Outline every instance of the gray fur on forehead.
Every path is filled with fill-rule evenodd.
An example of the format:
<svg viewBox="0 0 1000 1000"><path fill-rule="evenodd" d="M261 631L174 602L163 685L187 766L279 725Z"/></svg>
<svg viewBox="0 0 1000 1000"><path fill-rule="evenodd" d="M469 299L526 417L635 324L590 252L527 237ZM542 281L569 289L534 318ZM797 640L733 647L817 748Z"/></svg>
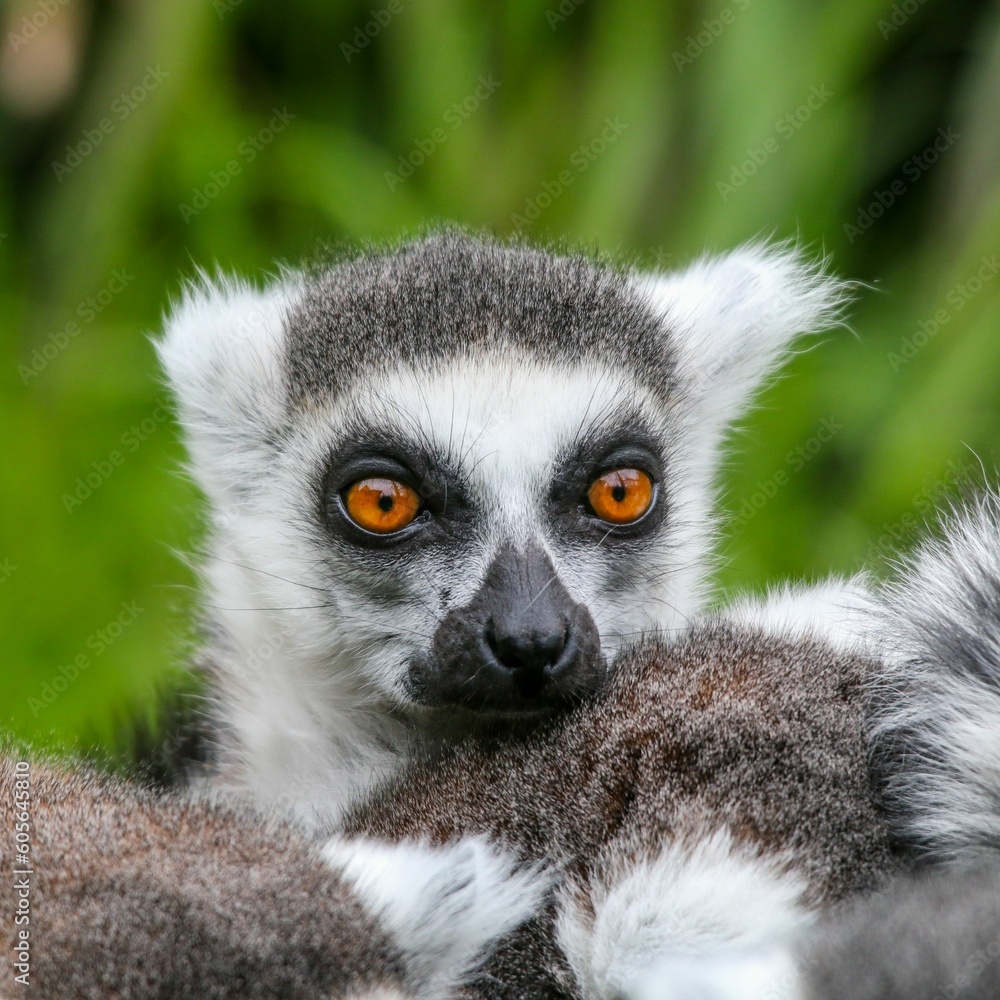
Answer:
<svg viewBox="0 0 1000 1000"><path fill-rule="evenodd" d="M449 231L406 244L390 252L366 254L308 278L303 295L289 317L288 370L292 398L335 396L361 372L376 371L402 363L422 368L463 356L487 356L512 348L526 349L541 359L564 364L592 360L626 367L653 391L666 396L672 385L674 364L664 326L635 291L624 274L580 256L559 256L513 243Z"/></svg>

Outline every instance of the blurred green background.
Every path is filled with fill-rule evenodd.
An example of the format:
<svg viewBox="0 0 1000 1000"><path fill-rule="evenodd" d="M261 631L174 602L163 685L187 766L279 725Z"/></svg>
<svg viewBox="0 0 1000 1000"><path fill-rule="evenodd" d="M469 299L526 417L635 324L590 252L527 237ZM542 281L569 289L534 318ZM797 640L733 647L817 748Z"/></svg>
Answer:
<svg viewBox="0 0 1000 1000"><path fill-rule="evenodd" d="M846 329L827 336L793 360L738 438L725 487L732 520L722 584L755 588L774 578L854 570L893 549L962 478L1000 461L1000 7L980 0L599 3L595 0L256 2L252 0L15 0L0 14L0 400L4 485L0 495L0 725L47 744L104 740L129 706L144 705L183 660L191 631L193 574L184 558L201 532L197 493L179 472L183 460L149 341L168 299L198 264L257 276L278 261L309 257L321 240L393 239L439 219L580 242L651 268L676 266L705 249L723 249L761 234L795 238L831 255L837 272L865 282Z"/></svg>

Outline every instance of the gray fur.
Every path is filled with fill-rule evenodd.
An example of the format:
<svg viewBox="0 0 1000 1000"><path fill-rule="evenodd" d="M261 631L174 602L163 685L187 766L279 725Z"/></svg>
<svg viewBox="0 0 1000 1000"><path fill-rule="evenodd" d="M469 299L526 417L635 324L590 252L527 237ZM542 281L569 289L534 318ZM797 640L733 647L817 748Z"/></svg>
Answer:
<svg viewBox="0 0 1000 1000"><path fill-rule="evenodd" d="M804 981L801 1000L994 1000L1000 993L1000 866L993 865L962 872L946 870L896 882L888 891L853 903L811 935L799 958Z"/></svg>
<svg viewBox="0 0 1000 1000"><path fill-rule="evenodd" d="M886 660L871 679L868 717L874 774L895 848L914 861L916 872L899 878L886 892L855 902L806 937L797 954L802 976L802 998L810 1000L986 1000L1000 994L1000 494L987 492L947 511L938 536L928 538L900 564L898 574L873 600L873 623Z"/></svg>
<svg viewBox="0 0 1000 1000"><path fill-rule="evenodd" d="M288 825L265 819L247 809L146 792L92 772L32 761L25 771L11 755L0 755L0 828L13 845L18 811L28 812L30 864L6 865L4 899L26 899L19 910L4 906L4 973L0 995L20 995L14 974L24 975L25 995L54 1000L271 1000L401 1000L405 997L444 998L462 980L484 946L532 912L540 890L531 879L509 873L504 861L474 844L446 854L403 845L400 864L386 851L367 866L368 844L344 842L335 860L323 857L319 846ZM14 868L30 870L27 892L13 893ZM28 931L27 968L15 968L24 930ZM395 870L411 881L409 889L384 881ZM350 864L359 859L368 881L360 881Z"/></svg>
<svg viewBox="0 0 1000 1000"><path fill-rule="evenodd" d="M461 995L488 998L594 998L561 950L557 926L567 907L595 908L601 883L674 845L695 844L723 830L748 855L800 878L803 914L876 886L892 867L884 826L869 795L861 718L861 688L873 665L818 641L788 641L731 623L704 624L672 647L647 640L624 653L603 696L534 731L487 734L460 742L436 759L415 764L349 815L343 835L443 844L483 833L525 862L549 864L555 881L538 918L500 940ZM297 831L240 810L141 793L101 779L35 765L32 774L34 870L33 974L40 997L141 997L368 996L380 987L414 997L431 997L414 971L442 944L432 938L416 956L388 930L394 914L377 914L353 888L320 862L318 850ZM11 806L12 761L1 771L4 809Z"/></svg>
<svg viewBox="0 0 1000 1000"><path fill-rule="evenodd" d="M803 876L807 886L805 906L823 906L874 886L893 868L885 826L870 794L862 726L862 685L873 666L861 657L837 652L821 642L784 642L766 634L721 624L700 628L672 647L646 642L624 655L604 696L544 730L513 740L478 739L453 749L443 761L417 767L347 819L347 831L395 839L429 834L434 842L446 842L469 833L485 832L530 859L554 859L574 892L586 896L603 869L655 857L665 844L699 840L719 829ZM484 997L571 997L579 987L552 942L555 904L537 922L516 933L489 961L471 993Z"/></svg>
<svg viewBox="0 0 1000 1000"><path fill-rule="evenodd" d="M879 600L879 621L890 665L881 673L874 688L870 723L877 773L900 845L931 860L968 860L982 854L995 857L1000 847L1000 495L988 492L946 515L940 537L926 540L902 566L900 576L885 591Z"/></svg>
<svg viewBox="0 0 1000 1000"><path fill-rule="evenodd" d="M406 969L399 951L343 881L321 860L318 850L294 830L239 811L140 792L99 776L32 762L30 769L31 857L30 988L25 994L62 1000L146 1000L188 996L203 1000L336 997L406 984ZM12 837L15 761L0 757L0 830ZM5 918L5 990L16 926Z"/></svg>
<svg viewBox="0 0 1000 1000"><path fill-rule="evenodd" d="M631 370L638 380L666 399L674 388L674 359L660 320L632 288L625 274L579 255L561 256L515 242L504 242L451 230L411 243L392 252L375 250L321 272L308 286L289 322L288 376L294 399L332 396L362 373L402 364L418 370L443 363L452 366L458 357L524 349L539 358L570 366L586 359Z"/></svg>

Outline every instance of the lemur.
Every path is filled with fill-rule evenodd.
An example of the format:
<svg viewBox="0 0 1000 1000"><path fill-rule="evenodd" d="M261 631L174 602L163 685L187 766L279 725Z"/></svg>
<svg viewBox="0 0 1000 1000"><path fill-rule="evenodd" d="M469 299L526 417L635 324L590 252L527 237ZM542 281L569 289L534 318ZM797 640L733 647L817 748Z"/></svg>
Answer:
<svg viewBox="0 0 1000 1000"><path fill-rule="evenodd" d="M206 975L219 997L297 988L345 998L379 990L419 996L649 997L849 996L851 950L868 937L872 982L884 973L877 944L918 902L945 897L956 914L949 936L930 937L947 970L968 914L965 875L903 882L830 916L828 906L879 886L896 868L879 795L919 826L935 813L891 764L880 764L883 792L871 789L862 722L864 689L891 676L870 651L887 648L889 666L925 656L929 637L953 628L946 605L911 656L903 641L913 604L871 644L861 623L872 600L850 585L739 604L721 617L703 619L714 527L712 489L724 434L797 332L835 321L844 288L789 250L754 246L659 279L452 232L309 274L287 274L262 293L226 280L193 287L174 313L161 349L215 523L206 570L214 757L198 790L223 801L163 799L70 776L41 781L58 800L51 814L49 905L55 965L87 996L103 967L129 984L155 973L166 998L179 977ZM990 781L954 777L993 719L939 733L926 700L938 686L894 684L871 739L895 747L900 733L931 733L941 802L969 801L957 838L972 840ZM208 860L188 873L176 869L177 826ZM261 821L252 807L283 805L305 830ZM942 688L961 705L974 672L959 665L957 682ZM198 942L193 966L178 970L176 942ZM137 959L100 966L110 942ZM306 887L283 914L275 914L282 891ZM96 892L97 903L76 926L72 914ZM982 663L973 629L961 639ZM87 875L104 858L106 881ZM841 980L815 972L835 964Z"/></svg>
<svg viewBox="0 0 1000 1000"><path fill-rule="evenodd" d="M8 953L22 959L37 996L62 1000L209 998L477 998L605 1000L639 996L652 975L662 998L682 996L691 963L743 962L745 955L786 956L784 971L795 972L791 949L803 929L834 902L875 887L892 871L886 828L869 786L862 717L863 684L875 668L871 660L826 641L733 620L704 621L670 643L651 637L622 649L603 692L525 732L460 737L446 752L411 762L346 815L340 834L320 842L287 823L266 820L246 806L138 791L116 782L42 766L0 762L0 822L13 831L18 807L30 815L29 942L19 957L16 924L7 920Z"/></svg>
<svg viewBox="0 0 1000 1000"><path fill-rule="evenodd" d="M262 804L285 804L307 828L330 829L349 803L415 755L485 726L532 724L602 690L618 649L640 635L680 635L706 606L718 521L713 496L726 434L798 335L838 322L846 287L790 247L758 244L698 261L676 274L650 276L596 261L450 230L389 249L372 249L334 265L283 273L262 290L228 278L193 282L170 315L158 349L178 403L194 476L207 497L212 523L205 562L204 662L209 679L210 784ZM800 599L799 612L836 623L856 597L850 585Z"/></svg>
<svg viewBox="0 0 1000 1000"><path fill-rule="evenodd" d="M284 274L263 291L225 278L192 285L169 319L159 350L178 401L194 472L209 501L213 529L206 564L205 648L214 752L200 790L289 814L314 835L334 831L347 806L417 758L442 752L471 733L495 732L514 742L572 708L643 675L642 658L618 655L633 639L680 637L706 605L714 533L713 492L724 436L797 334L837 322L845 288L790 248L754 245L667 276L650 276L451 230L387 251L369 251L330 268ZM840 618L845 593L809 595L806 616ZM706 831L707 843L725 854L726 824L721 816Z"/></svg>
<svg viewBox="0 0 1000 1000"><path fill-rule="evenodd" d="M5 829L19 830L17 809L31 810L33 926L30 950L18 941L16 920L7 921L9 954L34 969L38 996L68 998L312 996L626 998L630 1000L992 1000L1000 980L1000 496L990 495L951 516L941 540L925 543L898 578L871 596L866 620L883 655L875 660L853 638L790 615L787 600L739 607L696 624L680 639L647 638L623 649L602 693L523 735L467 736L433 759L412 761L346 816L341 834L320 845L293 826L263 821L248 808L167 798L48 768L0 767L0 811Z"/></svg>

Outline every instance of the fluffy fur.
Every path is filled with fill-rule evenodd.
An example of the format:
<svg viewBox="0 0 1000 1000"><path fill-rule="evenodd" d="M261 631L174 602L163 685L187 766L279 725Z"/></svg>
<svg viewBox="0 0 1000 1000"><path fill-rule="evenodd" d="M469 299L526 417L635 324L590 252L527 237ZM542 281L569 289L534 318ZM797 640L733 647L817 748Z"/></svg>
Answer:
<svg viewBox="0 0 1000 1000"><path fill-rule="evenodd" d="M204 568L211 712L215 720L214 784L266 804L290 805L301 821L319 829L335 822L347 803L423 747L447 741L484 721L460 706L430 707L416 696L423 675L440 669L439 630L481 593L503 552L551 567L552 586L590 617L602 651L577 688L596 690L617 650L637 634L672 634L705 605L715 523L711 501L723 436L797 334L836 322L844 288L790 248L753 245L659 279L622 272L593 262L450 232L305 275L286 274L261 291L229 280L193 284L168 320L159 352L177 397L195 476L208 497L213 527ZM441 503L440 538L423 546L376 552L339 534L331 482L359 448L404 455L423 492ZM578 524L587 481L610 449L640 447L657 468L658 502L640 537Z"/></svg>
<svg viewBox="0 0 1000 1000"><path fill-rule="evenodd" d="M655 978L673 990L688 977L680 971L686 964L713 964L723 956L791 941L812 916L803 904L811 887L790 856L766 851L736 839L728 827L713 829L710 821L680 841L668 840L648 858L637 860L616 846L588 885L573 881L560 893L556 938L575 975L581 994L589 1000L611 1000L640 991L645 981Z"/></svg>
<svg viewBox="0 0 1000 1000"><path fill-rule="evenodd" d="M549 880L541 865L519 869L508 856L493 849L483 837L468 837L450 846L433 849L406 841L390 845L372 841L335 839L327 842L321 853L343 876L397 942L420 996L448 996L481 956L486 946L536 912Z"/></svg>
<svg viewBox="0 0 1000 1000"><path fill-rule="evenodd" d="M622 650L604 694L568 713L516 734L506 727L461 740L441 757L412 763L348 816L344 832L321 849L294 827L264 820L246 808L139 792L116 783L34 764L29 781L32 834L32 982L42 997L257 996L540 998L675 997L725 972L745 985L778 955L787 956L798 934L832 903L877 886L892 867L886 828L870 796L862 724L862 689L873 663L817 638L782 637L732 621L705 622L669 645L652 640ZM7 758L0 769L3 825L14 829L14 764Z"/></svg>
<svg viewBox="0 0 1000 1000"><path fill-rule="evenodd" d="M898 580L882 595L879 622L891 664L873 694L872 733L879 773L900 843L934 860L968 860L983 852L994 857L1000 847L1000 495L988 493L946 516L940 538L927 540L903 566Z"/></svg>
<svg viewBox="0 0 1000 1000"><path fill-rule="evenodd" d="M556 865L556 891L544 913L500 944L467 992L477 997L617 997L644 988L645 976L665 961L687 976L687 960L700 957L733 961L751 948L786 948L815 911L861 890L873 888L892 868L886 829L870 793L862 721L863 682L873 669L869 660L818 640L783 641L764 632L721 622L700 627L670 646L648 642L623 654L607 690L598 700L524 737L463 741L441 760L415 767L346 819L348 833L394 839L422 835L444 844L471 833L488 835L526 859L549 859Z"/></svg>
<svg viewBox="0 0 1000 1000"><path fill-rule="evenodd" d="M860 578L738 603L723 620L691 626L705 604L713 534L712 493L723 437L797 333L836 321L844 289L789 249L754 246L655 278L451 232L308 274L285 274L263 291L225 279L194 284L169 320L160 349L211 513L205 631L215 749L209 773L213 792L282 808L316 831L345 820L346 833L320 850L295 831L219 805L150 799L116 785L41 771L38 983L60 996L241 995L561 997L587 1000L783 996L793 1000L993 996L1000 929L1000 501L991 496L953 519L874 603ZM429 697L436 676L479 632L441 640L498 581L522 576L535 600L582 611L598 642L581 646L568 714ZM422 497L439 506L423 545L379 546L344 529L337 508L347 474L375 456L405 465ZM656 475L656 505L640 530L595 532L581 504L589 481L615 456L640 454ZM890 843L952 867L876 891L896 866ZM870 727L880 799L871 790L861 704L876 654L887 659L875 682Z"/></svg>
<svg viewBox="0 0 1000 1000"><path fill-rule="evenodd" d="M980 864L969 870L942 869L897 881L888 891L858 902L819 927L798 950L796 975L783 981L794 986L783 994L792 1000L994 1000L1000 983L1000 868L995 859L989 864ZM748 1000L754 994L735 992L719 995L719 1000ZM769 985L781 987L783 971L771 978Z"/></svg>
<svg viewBox="0 0 1000 1000"><path fill-rule="evenodd" d="M735 976L725 983L706 966L691 969L692 995L732 1000L782 995L787 1000L981 1000L996 997L1000 980L1000 592L1000 495L987 493L946 515L938 538L929 538L899 566L897 577L869 598L868 641L883 651L882 667L871 677L868 722L875 782L896 850L909 857L916 871L902 875L884 890L829 915L788 947L744 956L763 972L764 991ZM675 996L646 980L644 998Z"/></svg>
<svg viewBox="0 0 1000 1000"><path fill-rule="evenodd" d="M20 924L5 906L3 996L14 996L20 988L12 979L16 971L26 972L27 994L54 1000L144 1000L198 997L202 1000L246 1000L279 996L288 1000L382 1000L451 997L488 944L532 914L546 885L539 874L518 871L500 854L477 842L438 851L416 845L381 846L344 841L324 853L290 826L265 821L247 810L152 795L96 775L35 762L24 772L9 755L0 757L0 827L13 843L16 815L23 808L30 816L30 864L8 866L4 879L10 888L14 867L30 871L25 899ZM27 970L14 970L20 953L28 953ZM27 798L14 799L21 783ZM29 934L26 950L19 931Z"/></svg>
<svg viewBox="0 0 1000 1000"><path fill-rule="evenodd" d="M758 629L783 641L806 640L820 638L845 653L856 653L878 659L884 654L878 631L873 629L873 583L865 574L859 574L850 578L830 577L816 584L799 584L783 583L773 587L763 595L737 595L725 608L726 619L751 629Z"/></svg>

